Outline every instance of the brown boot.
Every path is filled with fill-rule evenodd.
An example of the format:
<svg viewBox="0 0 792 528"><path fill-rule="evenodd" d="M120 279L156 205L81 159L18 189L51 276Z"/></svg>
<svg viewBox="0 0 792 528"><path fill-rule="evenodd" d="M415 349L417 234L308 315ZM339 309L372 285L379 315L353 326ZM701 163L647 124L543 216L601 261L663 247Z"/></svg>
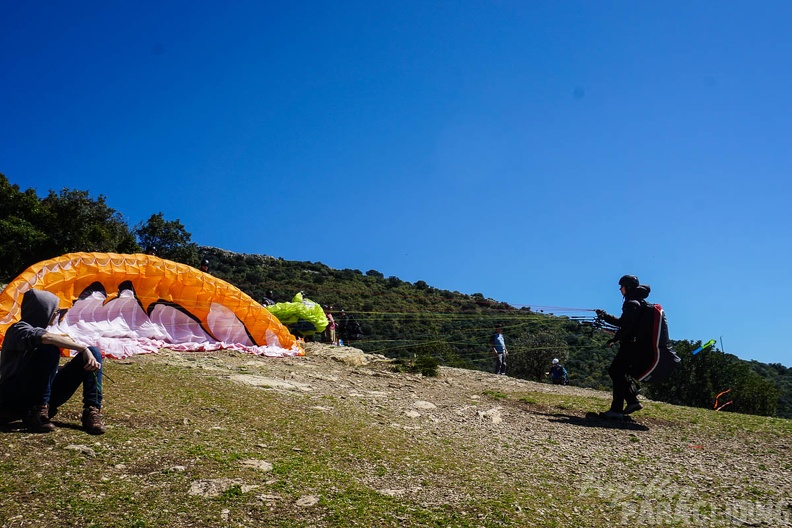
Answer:
<svg viewBox="0 0 792 528"><path fill-rule="evenodd" d="M82 425L84 430L90 434L97 435L104 434L106 430L100 410L98 407L91 406L85 408L82 415Z"/></svg>
<svg viewBox="0 0 792 528"><path fill-rule="evenodd" d="M30 432L37 433L46 433L54 431L55 427L50 420L48 416L48 407L47 403L42 405L36 405L30 408L28 412L23 419L24 424L25 424Z"/></svg>

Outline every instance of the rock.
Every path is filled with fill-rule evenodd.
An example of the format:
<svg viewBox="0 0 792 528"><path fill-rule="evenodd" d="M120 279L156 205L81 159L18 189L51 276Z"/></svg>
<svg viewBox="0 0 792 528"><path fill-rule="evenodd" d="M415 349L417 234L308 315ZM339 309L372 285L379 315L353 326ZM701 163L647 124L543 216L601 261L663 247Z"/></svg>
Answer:
<svg viewBox="0 0 792 528"><path fill-rule="evenodd" d="M241 460L241 464L245 467L259 470L265 472L272 471L273 465L267 461L254 459Z"/></svg>
<svg viewBox="0 0 792 528"><path fill-rule="evenodd" d="M300 498L296 501L296 505L302 507L308 507L316 505L320 499L318 496L312 495L308 495Z"/></svg>
<svg viewBox="0 0 792 528"><path fill-rule="evenodd" d="M502 422L501 407L497 407L486 411L478 411L477 413L479 417L483 419L488 417L493 423L497 424Z"/></svg>
<svg viewBox="0 0 792 528"><path fill-rule="evenodd" d="M258 387L291 390L299 390L305 392L309 392L313 390L311 386L306 384L293 381L287 382L279 379L253 375L243 374L233 375L229 378L233 381L243 384Z"/></svg>
<svg viewBox="0 0 792 528"><path fill-rule="evenodd" d="M87 456L91 458L95 457L96 455L95 451L91 448L85 445L79 444L69 444L64 447L64 449L78 452Z"/></svg>
<svg viewBox="0 0 792 528"><path fill-rule="evenodd" d="M211 479L197 480L192 482L189 492L190 495L197 495L205 497L218 497L225 491L234 486L241 486L242 482L238 479L221 478L219 479Z"/></svg>

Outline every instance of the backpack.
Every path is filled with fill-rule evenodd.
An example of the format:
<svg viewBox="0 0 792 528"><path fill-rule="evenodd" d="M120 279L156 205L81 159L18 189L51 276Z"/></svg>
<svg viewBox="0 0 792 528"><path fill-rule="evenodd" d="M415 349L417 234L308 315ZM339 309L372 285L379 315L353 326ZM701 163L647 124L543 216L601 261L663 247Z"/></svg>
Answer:
<svg viewBox="0 0 792 528"><path fill-rule="evenodd" d="M643 353L633 362L631 375L640 382L660 383L668 379L672 372L681 361L673 349L668 336L668 327L665 313L661 305L641 301L642 306L641 323L641 335L638 340L639 348Z"/></svg>

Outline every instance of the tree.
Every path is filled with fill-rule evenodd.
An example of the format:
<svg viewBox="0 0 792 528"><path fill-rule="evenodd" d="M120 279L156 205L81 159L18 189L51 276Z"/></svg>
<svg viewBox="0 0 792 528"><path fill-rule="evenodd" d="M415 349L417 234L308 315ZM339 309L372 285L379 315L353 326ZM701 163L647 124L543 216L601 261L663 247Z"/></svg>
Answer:
<svg viewBox="0 0 792 528"><path fill-rule="evenodd" d="M779 395L780 391L771 381L764 378L752 370L750 364L734 356L726 354L713 347L693 355L691 351L699 346L702 342L678 341L673 344L682 361L681 365L674 371L669 379L663 383L645 386L645 394L650 398L674 404L689 405L711 409L718 393L730 389L729 398L734 402L723 410L770 416L775 415L778 409Z"/></svg>
<svg viewBox="0 0 792 528"><path fill-rule="evenodd" d="M526 333L518 336L509 343L507 340L507 349L509 353L507 363L510 375L520 378L541 381L548 370L553 358L558 358L563 364L568 356L568 345L558 334L544 331L533 333Z"/></svg>
<svg viewBox="0 0 792 528"><path fill-rule="evenodd" d="M34 191L30 189L23 193L17 185L11 184L4 175L0 174L0 238L3 242L0 246L0 282L9 282L30 265L36 262L35 256L48 237L37 225L37 219L40 215L40 202Z"/></svg>
<svg viewBox="0 0 792 528"><path fill-rule="evenodd" d="M65 188L58 193L52 191L41 201L45 212L44 227L50 240L45 256L41 255L39 260L73 252L108 252L131 253L136 252L140 249L128 227L119 213L107 206L105 197L101 195L95 200L90 197L88 191L72 190Z"/></svg>
<svg viewBox="0 0 792 528"><path fill-rule="evenodd" d="M95 251L128 253L139 251L133 235L119 213L107 206L104 195L92 200L87 191L77 191L64 189L58 193L51 191L46 198L40 200L33 189L21 192L18 186L10 184L6 177L0 173L0 238L4 243L0 249L0 280L7 282L15 277L31 264L70 252Z"/></svg>
<svg viewBox="0 0 792 528"><path fill-rule="evenodd" d="M191 235L179 220L165 221L162 211L151 216L147 222L138 224L134 230L140 244L147 252L156 247L156 256L192 266L197 266L199 261L198 249L196 244L191 242Z"/></svg>

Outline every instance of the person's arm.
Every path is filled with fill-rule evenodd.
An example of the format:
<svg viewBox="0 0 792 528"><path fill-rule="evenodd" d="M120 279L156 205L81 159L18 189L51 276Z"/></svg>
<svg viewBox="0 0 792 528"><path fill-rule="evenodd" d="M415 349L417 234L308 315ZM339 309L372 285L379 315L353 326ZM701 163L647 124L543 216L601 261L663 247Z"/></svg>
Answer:
<svg viewBox="0 0 792 528"><path fill-rule="evenodd" d="M100 370L101 366L87 346L80 344L76 342L68 336L46 332L41 338L41 343L47 345L53 345L59 348L64 348L77 351L83 354L83 358L85 363L85 370L90 371L95 371Z"/></svg>
<svg viewBox="0 0 792 528"><path fill-rule="evenodd" d="M599 318L603 319L607 323L616 326L621 326L622 322L621 318L612 315L600 309L595 310Z"/></svg>
<svg viewBox="0 0 792 528"><path fill-rule="evenodd" d="M633 337L640 317L641 309L641 305L639 301L632 300L624 303L622 315L619 319L619 328L610 342L621 342L632 337Z"/></svg>

